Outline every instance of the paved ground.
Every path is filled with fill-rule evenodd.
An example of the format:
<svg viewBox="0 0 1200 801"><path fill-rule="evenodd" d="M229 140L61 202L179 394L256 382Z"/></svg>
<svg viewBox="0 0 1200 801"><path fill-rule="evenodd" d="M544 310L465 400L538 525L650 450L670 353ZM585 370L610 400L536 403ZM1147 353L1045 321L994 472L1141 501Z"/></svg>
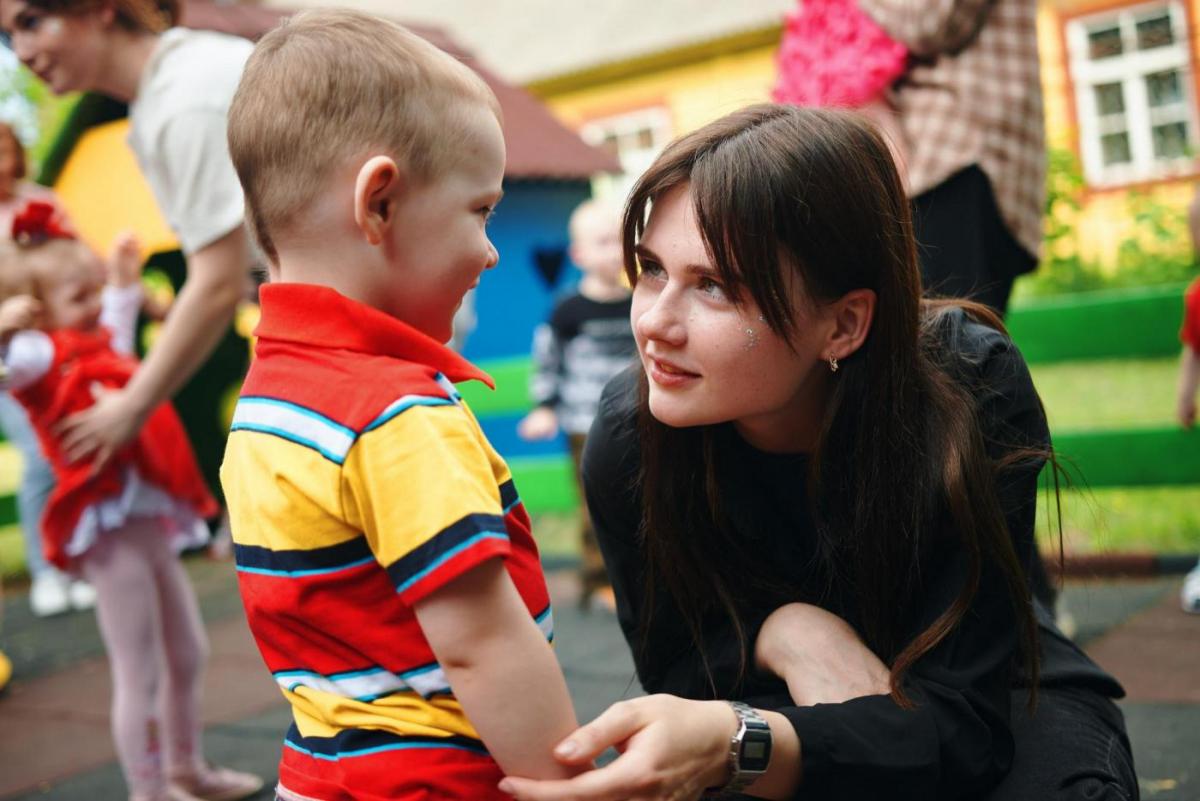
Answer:
<svg viewBox="0 0 1200 801"><path fill-rule="evenodd" d="M120 801L126 797L108 734L109 675L92 615L79 614L48 620L32 619L20 587L9 589L1 644L16 664L14 683L0 700L0 799L59 801ZM1066 587L1067 604L1079 622L1079 637L1096 659L1124 682L1130 696L1123 702L1145 798L1160 801L1200 801L1200 616L1185 615L1177 609L1178 577L1132 581L1073 581ZM288 713L245 628L230 564L193 559L187 564L201 599L212 648L205 693L206 751L212 760L273 777ZM581 719L590 719L614 699L639 692L626 648L612 616L603 612L581 613L574 602L575 588L571 574L557 570L550 575L555 604L558 650Z"/></svg>

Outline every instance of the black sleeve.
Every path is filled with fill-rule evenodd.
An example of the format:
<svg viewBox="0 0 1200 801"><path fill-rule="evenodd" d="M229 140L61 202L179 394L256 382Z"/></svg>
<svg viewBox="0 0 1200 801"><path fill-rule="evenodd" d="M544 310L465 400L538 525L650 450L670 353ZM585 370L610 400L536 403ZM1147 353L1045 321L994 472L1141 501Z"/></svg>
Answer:
<svg viewBox="0 0 1200 801"><path fill-rule="evenodd" d="M977 594L956 630L911 668L905 687L916 708L903 710L887 696L865 697L841 704L779 708L795 727L802 745L803 799L953 799L982 797L999 782L1011 765L1013 742L1009 722L1012 686L1018 643L1016 615L1003 574L997 566L985 561ZM1045 419L1026 366L1017 349L1002 334L971 324L960 343L968 370L962 377L977 397L979 417L989 451L996 458L1016 448L1037 448L1049 442ZM1022 556L1032 548L1037 482L1042 460L1031 456L999 474L997 488L1009 528ZM968 554L948 535L942 553L926 567L923 596L913 631L920 631L940 615L957 597L968 569Z"/></svg>

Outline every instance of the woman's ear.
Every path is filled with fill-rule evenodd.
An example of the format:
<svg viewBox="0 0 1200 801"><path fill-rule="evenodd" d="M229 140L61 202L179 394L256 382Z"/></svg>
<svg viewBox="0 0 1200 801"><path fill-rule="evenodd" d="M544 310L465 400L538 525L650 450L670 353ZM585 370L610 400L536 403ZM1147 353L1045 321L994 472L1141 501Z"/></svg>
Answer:
<svg viewBox="0 0 1200 801"><path fill-rule="evenodd" d="M875 291L868 289L857 289L847 293L832 304L830 311L834 325L828 344L828 351L824 358L832 356L839 360L846 359L859 349L869 333L871 328L877 297Z"/></svg>
<svg viewBox="0 0 1200 801"><path fill-rule="evenodd" d="M370 245L379 245L395 221L396 209L403 181L399 167L392 158L385 156L374 156L364 163L357 175L353 197L355 222Z"/></svg>

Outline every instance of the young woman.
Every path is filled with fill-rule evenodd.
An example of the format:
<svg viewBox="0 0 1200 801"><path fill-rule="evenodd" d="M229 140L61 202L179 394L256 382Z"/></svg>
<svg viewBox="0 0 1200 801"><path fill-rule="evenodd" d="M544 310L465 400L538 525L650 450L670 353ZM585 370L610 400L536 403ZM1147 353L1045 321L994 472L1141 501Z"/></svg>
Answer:
<svg viewBox="0 0 1200 801"><path fill-rule="evenodd" d="M188 278L155 345L125 389L101 395L93 406L65 421L64 436L65 451L75 459L93 454L101 466L135 436L150 412L182 386L215 348L240 298L249 259L243 224L242 193L227 153L224 118L252 44L236 37L174 28L180 4L177 0L0 0L0 26L9 34L16 56L56 93L93 90L130 105L130 144L163 214L177 234L188 261Z"/></svg>
<svg viewBox="0 0 1200 801"><path fill-rule="evenodd" d="M672 143L632 190L624 226L627 270L635 283L632 316L642 367L609 384L584 462L587 496L641 682L654 695L617 704L558 746L563 762L584 763L612 745L624 753L609 765L566 782L533 782L510 776L501 786L520 799L694 798L712 788L771 798L838 799L1136 799L1137 787L1122 717L1111 701L1121 687L1060 635L1028 590L1038 475L1051 452L1044 414L1022 358L985 308L922 302L907 201L885 145L875 130L851 113L763 105L736 112Z"/></svg>

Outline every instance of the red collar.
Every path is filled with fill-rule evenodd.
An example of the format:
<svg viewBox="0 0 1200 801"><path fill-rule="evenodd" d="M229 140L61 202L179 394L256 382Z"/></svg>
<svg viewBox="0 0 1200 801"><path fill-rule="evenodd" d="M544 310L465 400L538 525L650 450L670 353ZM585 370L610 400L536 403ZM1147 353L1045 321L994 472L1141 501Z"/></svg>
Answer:
<svg viewBox="0 0 1200 801"><path fill-rule="evenodd" d="M261 319L254 333L258 338L296 343L323 348L334 348L397 358L430 366L455 383L475 379L494 389L494 383L490 376L450 349L405 323L374 308L346 297L331 288L319 285L294 283L265 284L260 290Z"/></svg>

